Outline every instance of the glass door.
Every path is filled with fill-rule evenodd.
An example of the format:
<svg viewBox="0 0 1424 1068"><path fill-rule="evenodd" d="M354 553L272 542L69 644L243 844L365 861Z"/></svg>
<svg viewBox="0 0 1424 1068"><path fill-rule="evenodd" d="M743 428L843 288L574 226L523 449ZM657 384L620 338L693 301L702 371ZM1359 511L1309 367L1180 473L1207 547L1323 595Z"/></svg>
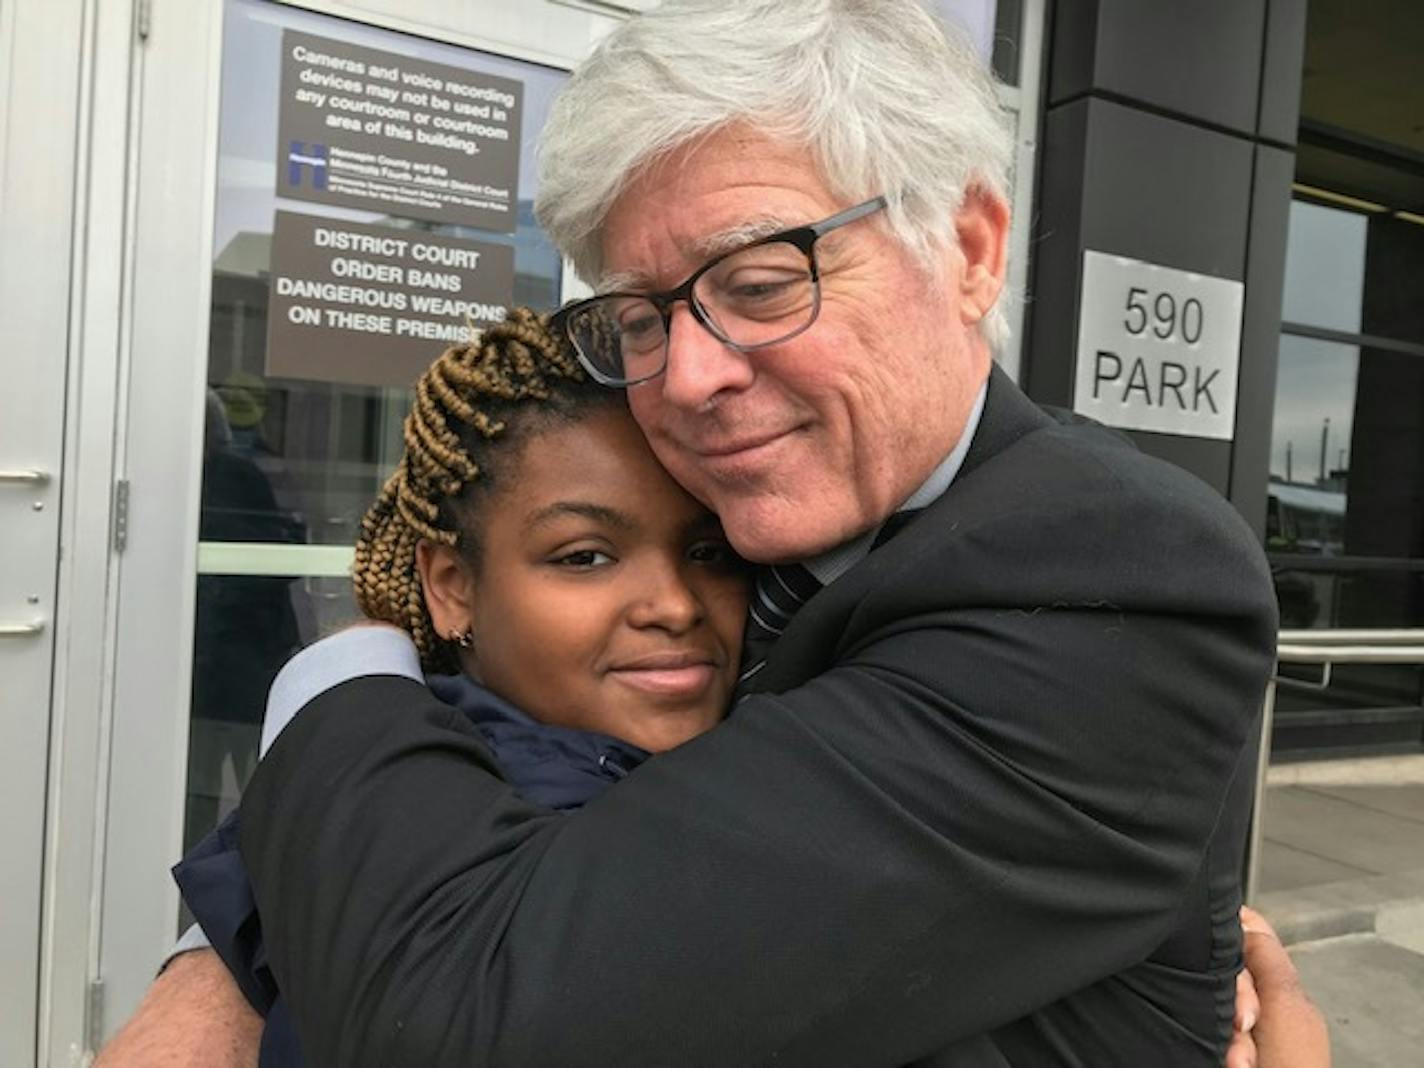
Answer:
<svg viewBox="0 0 1424 1068"><path fill-rule="evenodd" d="M560 297L562 260L533 221L534 140L565 72L522 61L254 0L229 0L225 12L208 349L184 846L191 846L233 807L255 763L266 688L290 654L355 615L347 575L361 516L400 455L410 384L443 347L503 315L512 303L553 309Z"/></svg>
<svg viewBox="0 0 1424 1068"><path fill-rule="evenodd" d="M563 262L533 221L535 141L566 67L582 56L608 18L571 8L526 25L511 15L523 5L483 3L530 40L475 41L457 30L412 32L415 4L392 4L388 20L367 4L356 19L269 0L227 0L222 4L159 4L144 60L137 171L133 333L124 462L130 493L128 546L121 563L100 954L108 1034L130 1014L185 921L166 870L235 806L256 762L267 687L290 654L355 616L348 575L359 520L399 456L411 384L438 352L523 304L552 309L565 289Z"/></svg>
<svg viewBox="0 0 1424 1068"><path fill-rule="evenodd" d="M1424 629L1424 512L1419 501L1424 469L1424 323L1414 291L1424 259L1424 226L1410 216L1328 199L1313 187L1301 186L1293 203L1275 405L1266 546L1276 579L1283 629ZM1280 755L1418 751L1424 739L1420 671L1407 665L1341 667L1322 685L1318 674L1291 668L1278 695L1273 746Z"/></svg>
<svg viewBox="0 0 1424 1068"><path fill-rule="evenodd" d="M1424 14L1417 4L1386 11L1330 0L1312 0L1308 12L1300 126L1285 268L1267 505L1266 549L1276 580L1284 644L1417 646L1424 631L1424 309L1419 282L1424 266L1424 130L1415 118L1424 108L1424 87L1413 77ZM1260 828L1259 881L1262 911L1311 916L1317 930L1375 929L1381 886L1424 867L1424 674L1417 662L1385 663L1377 648L1370 663L1284 664L1278 681Z"/></svg>

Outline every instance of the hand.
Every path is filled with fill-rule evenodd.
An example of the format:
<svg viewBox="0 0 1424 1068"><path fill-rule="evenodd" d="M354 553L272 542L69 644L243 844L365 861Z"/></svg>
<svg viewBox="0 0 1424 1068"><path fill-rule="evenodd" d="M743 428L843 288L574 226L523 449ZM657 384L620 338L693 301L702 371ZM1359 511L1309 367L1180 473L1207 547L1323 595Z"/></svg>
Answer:
<svg viewBox="0 0 1424 1068"><path fill-rule="evenodd" d="M1295 967L1273 929L1260 914L1249 908L1242 908L1246 969L1238 979L1237 1032L1227 1055L1226 1068L1330 1068L1329 1035L1323 1017L1305 993Z"/></svg>
<svg viewBox="0 0 1424 1068"><path fill-rule="evenodd" d="M216 953L209 948L179 954L152 983L136 1013L99 1053L92 1068L190 1068L199 1064L207 1068L254 1068L257 1064L263 1021L247 1002Z"/></svg>
<svg viewBox="0 0 1424 1068"><path fill-rule="evenodd" d="M1258 1068L1258 1053L1252 1032L1260 1015L1260 1002L1249 967L1245 967L1237 974L1234 1025L1234 1031L1225 1062L1225 1068Z"/></svg>

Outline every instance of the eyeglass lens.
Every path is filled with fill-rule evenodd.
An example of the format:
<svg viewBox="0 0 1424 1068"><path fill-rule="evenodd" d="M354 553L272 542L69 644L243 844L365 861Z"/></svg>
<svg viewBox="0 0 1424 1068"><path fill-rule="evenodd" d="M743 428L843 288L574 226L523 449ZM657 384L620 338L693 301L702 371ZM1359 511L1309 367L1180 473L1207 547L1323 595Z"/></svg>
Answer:
<svg viewBox="0 0 1424 1068"><path fill-rule="evenodd" d="M754 348L775 343L804 329L815 316L817 300L813 270L807 254L789 242L775 241L742 249L713 262L695 279L690 296L707 327L721 340L737 347ZM665 367L668 344L667 321L657 305L645 297L615 294L586 304L569 319L568 331L584 356L609 380L635 382L657 375Z"/></svg>

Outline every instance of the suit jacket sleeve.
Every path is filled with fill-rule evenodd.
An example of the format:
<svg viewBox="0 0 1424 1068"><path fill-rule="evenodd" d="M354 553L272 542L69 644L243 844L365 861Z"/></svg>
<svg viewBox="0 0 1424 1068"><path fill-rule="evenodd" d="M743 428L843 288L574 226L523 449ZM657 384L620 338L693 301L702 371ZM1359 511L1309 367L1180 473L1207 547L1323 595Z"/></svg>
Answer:
<svg viewBox="0 0 1424 1068"><path fill-rule="evenodd" d="M919 522L867 561L870 576L846 612L829 670L785 693L750 698L726 724L643 767L579 814L558 817L515 798L471 726L412 680L370 677L316 698L263 761L243 803L243 847L266 928L272 965L315 1064L654 1065L733 1064L896 1065L997 1026L1142 961L1173 927L1248 743L1271 658L1275 616L1260 554L1243 525L1202 487L1145 461L1107 467L1048 446L958 491L953 517Z"/></svg>

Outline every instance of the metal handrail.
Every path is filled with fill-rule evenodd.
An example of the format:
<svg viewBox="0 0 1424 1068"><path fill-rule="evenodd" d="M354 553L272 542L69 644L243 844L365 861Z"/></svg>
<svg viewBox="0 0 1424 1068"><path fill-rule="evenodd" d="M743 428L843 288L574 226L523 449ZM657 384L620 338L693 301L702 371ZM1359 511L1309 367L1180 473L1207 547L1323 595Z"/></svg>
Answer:
<svg viewBox="0 0 1424 1068"><path fill-rule="evenodd" d="M1278 663L1317 664L1352 664L1373 663L1384 664L1419 663L1424 662L1424 644L1408 645L1340 644L1335 645L1297 644L1283 644L1278 645Z"/></svg>
<svg viewBox="0 0 1424 1068"><path fill-rule="evenodd" d="M1279 632L1278 641L1281 646L1322 645L1334 646L1353 645L1415 645L1424 646L1424 628L1394 628L1393 629L1283 629ZM1279 659L1289 660L1282 655Z"/></svg>
<svg viewBox="0 0 1424 1068"><path fill-rule="evenodd" d="M1424 666L1424 628L1392 629L1281 630L1278 637L1277 663L1320 664L1326 669L1321 686L1328 684L1330 668L1335 664L1415 664ZM1261 813L1270 754L1270 740L1273 723L1277 676L1268 682L1263 702L1256 781L1246 863L1245 894L1248 901L1253 899L1258 884L1261 837Z"/></svg>
<svg viewBox="0 0 1424 1068"><path fill-rule="evenodd" d="M1424 571L1424 559L1415 557L1361 556L1327 556L1312 554L1267 551L1266 556L1273 573L1278 574L1294 573L1298 574L1321 573L1337 575L1347 575L1384 572L1402 574L1416 574Z"/></svg>

